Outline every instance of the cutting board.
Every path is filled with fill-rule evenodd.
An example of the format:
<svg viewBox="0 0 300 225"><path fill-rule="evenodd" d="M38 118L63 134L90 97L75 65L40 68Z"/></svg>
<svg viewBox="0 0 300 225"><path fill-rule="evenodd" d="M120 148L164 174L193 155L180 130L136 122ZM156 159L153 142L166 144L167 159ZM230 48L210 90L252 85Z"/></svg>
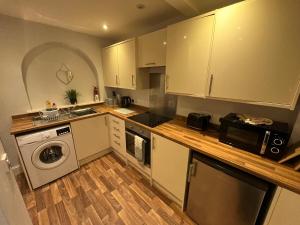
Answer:
<svg viewBox="0 0 300 225"><path fill-rule="evenodd" d="M128 108L118 108L120 109L115 109L114 111L125 115L128 114L134 113L135 111L127 109Z"/></svg>

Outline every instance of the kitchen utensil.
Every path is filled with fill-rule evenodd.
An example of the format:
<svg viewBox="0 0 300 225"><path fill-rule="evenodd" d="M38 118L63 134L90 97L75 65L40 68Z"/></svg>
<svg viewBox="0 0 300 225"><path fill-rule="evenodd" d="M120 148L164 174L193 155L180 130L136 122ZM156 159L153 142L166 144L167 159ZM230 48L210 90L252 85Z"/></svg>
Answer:
<svg viewBox="0 0 300 225"><path fill-rule="evenodd" d="M194 129L201 130L206 130L209 124L209 121L211 117L210 115L201 113L189 113L188 115L187 122L187 126Z"/></svg>
<svg viewBox="0 0 300 225"><path fill-rule="evenodd" d="M121 102L120 106L123 108L127 108L131 105L132 101L132 99L128 96L122 96L121 98Z"/></svg>

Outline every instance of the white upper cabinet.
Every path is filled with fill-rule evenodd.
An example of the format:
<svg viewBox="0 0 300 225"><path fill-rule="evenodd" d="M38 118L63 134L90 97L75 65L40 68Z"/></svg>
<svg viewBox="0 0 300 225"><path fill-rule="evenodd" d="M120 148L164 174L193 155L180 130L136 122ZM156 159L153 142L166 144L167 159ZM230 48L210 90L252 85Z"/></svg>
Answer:
<svg viewBox="0 0 300 225"><path fill-rule="evenodd" d="M135 41L136 40L132 39L131 40L125 41L118 45L118 66L119 76L118 85L120 88L131 89L135 89L136 87L136 54Z"/></svg>
<svg viewBox="0 0 300 225"><path fill-rule="evenodd" d="M138 67L152 67L165 66L166 58L166 46L167 42L166 37L167 37L166 33L166 29L162 29L157 31L147 34L138 37Z"/></svg>
<svg viewBox="0 0 300 225"><path fill-rule="evenodd" d="M299 93L300 61L300 21L299 17L300 7L300 1L286 0L288 1L276 0L249 0L220 9L216 11L216 19L212 57L210 72L211 77L208 81L207 93L210 97L229 100L294 109Z"/></svg>
<svg viewBox="0 0 300 225"><path fill-rule="evenodd" d="M118 47L116 46L112 46L110 47L104 48L102 52L103 71L104 79L105 86L114 87L116 87L118 84L118 63L117 59L118 53Z"/></svg>
<svg viewBox="0 0 300 225"><path fill-rule="evenodd" d="M148 86L146 76L140 72L140 76L137 76L136 57L136 43L135 39L130 39L125 41L124 41L105 48L102 51L103 72L104 76L104 85L108 87L114 87L128 89L147 88Z"/></svg>
<svg viewBox="0 0 300 225"><path fill-rule="evenodd" d="M175 94L188 95L200 97L204 97L206 88L207 80L208 65L210 56L214 23L214 15L209 15L207 16L200 16L172 25L167 27L167 46L166 69L166 92Z"/></svg>

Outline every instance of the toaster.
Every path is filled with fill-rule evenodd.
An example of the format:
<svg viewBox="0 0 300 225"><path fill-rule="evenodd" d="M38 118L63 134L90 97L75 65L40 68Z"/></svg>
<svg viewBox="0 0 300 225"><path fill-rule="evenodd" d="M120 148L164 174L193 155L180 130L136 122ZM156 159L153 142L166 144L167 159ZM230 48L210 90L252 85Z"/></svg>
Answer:
<svg viewBox="0 0 300 225"><path fill-rule="evenodd" d="M202 113L189 113L187 119L187 127L191 127L190 128L199 130L203 131L207 129L209 124L209 121L211 117L210 115Z"/></svg>

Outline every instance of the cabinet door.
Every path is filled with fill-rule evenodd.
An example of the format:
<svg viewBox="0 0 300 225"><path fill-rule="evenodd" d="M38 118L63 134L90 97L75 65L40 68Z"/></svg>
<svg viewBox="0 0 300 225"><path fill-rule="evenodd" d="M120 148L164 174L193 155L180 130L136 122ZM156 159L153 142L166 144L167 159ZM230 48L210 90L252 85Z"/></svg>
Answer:
<svg viewBox="0 0 300 225"><path fill-rule="evenodd" d="M105 48L102 51L103 72L104 78L104 82L105 86L111 87L115 87L117 86L118 78L118 56L117 58L118 52L118 47L116 46L113 46Z"/></svg>
<svg viewBox="0 0 300 225"><path fill-rule="evenodd" d="M152 174L152 178L163 187L171 193L177 198L181 201L183 201L185 192L187 172L188 168L189 149L185 147L167 139L157 135L152 134L152 159L151 163Z"/></svg>
<svg viewBox="0 0 300 225"><path fill-rule="evenodd" d="M210 96L216 98L237 100L243 102L249 102L266 105L270 105L288 108L293 108L298 98L299 77L300 66L299 62L300 56L300 22L299 17L300 5L300 1L262 0L254 0L250 1L246 1L217 10L211 68L212 79Z"/></svg>
<svg viewBox="0 0 300 225"><path fill-rule="evenodd" d="M135 56L136 56L135 52L136 50L135 45L135 41L136 40L133 39L123 42L118 45L118 55L119 75L119 87L122 88L131 89L135 89L136 85L136 60Z"/></svg>
<svg viewBox="0 0 300 225"><path fill-rule="evenodd" d="M157 31L138 37L138 63L139 67L150 67L165 66L166 56L166 29L162 29Z"/></svg>
<svg viewBox="0 0 300 225"><path fill-rule="evenodd" d="M107 122L106 115L102 115L95 117L79 120L71 123L71 125L75 146L76 151L78 160L81 160L89 156L91 156L102 151L110 147L109 138Z"/></svg>
<svg viewBox="0 0 300 225"><path fill-rule="evenodd" d="M282 188L274 208L269 222L266 223L266 225L293 225L300 224L300 195Z"/></svg>
<svg viewBox="0 0 300 225"><path fill-rule="evenodd" d="M210 54L214 21L214 15L203 17L197 17L172 25L167 28L167 48L166 71L166 92L171 93L203 97L205 94L205 89L207 81L207 73Z"/></svg>

